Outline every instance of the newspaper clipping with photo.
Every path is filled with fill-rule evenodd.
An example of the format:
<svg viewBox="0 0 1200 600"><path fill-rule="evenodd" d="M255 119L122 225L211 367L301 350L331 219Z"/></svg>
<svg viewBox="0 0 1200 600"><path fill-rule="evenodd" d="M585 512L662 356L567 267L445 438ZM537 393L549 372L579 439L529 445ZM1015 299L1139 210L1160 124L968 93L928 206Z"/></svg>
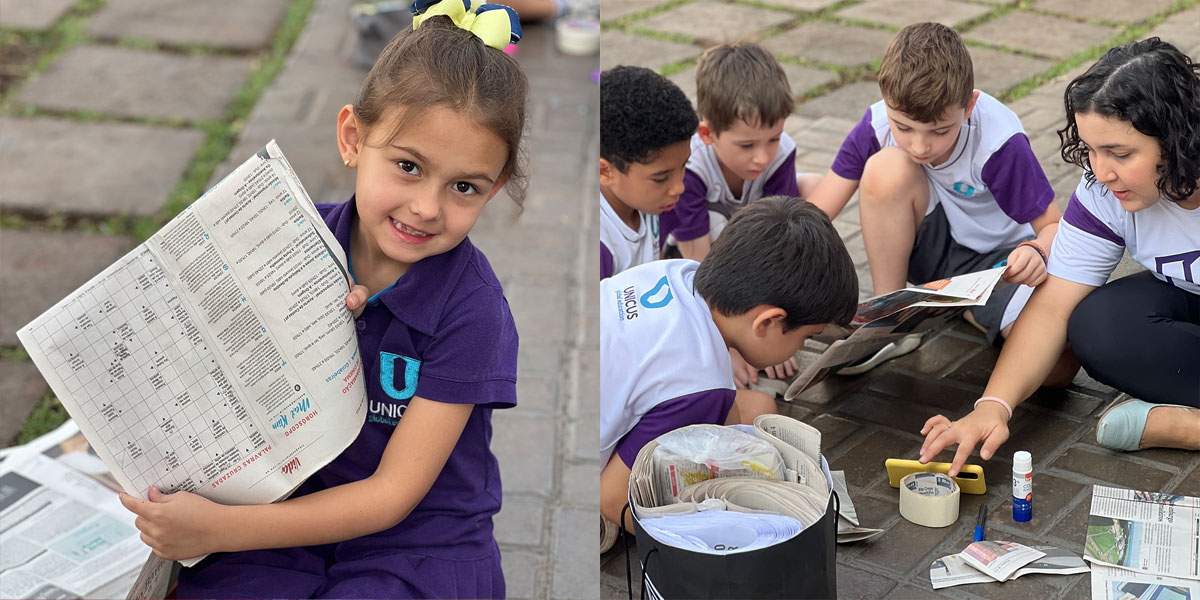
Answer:
<svg viewBox="0 0 1200 600"><path fill-rule="evenodd" d="M366 397L353 317L343 304L349 288L345 257L274 140L146 241L19 331L18 336L42 374L124 491L145 499L150 485L167 492L187 490L221 503L260 504L282 499L349 445L357 435L366 415Z"/></svg>
<svg viewBox="0 0 1200 600"><path fill-rule="evenodd" d="M1140 491L1094 485L1083 557L1093 563L1092 590L1122 588L1126 583L1134 588L1144 585L1178 585L1170 581L1185 581L1185 587L1195 588L1200 580L1200 499L1176 494Z"/></svg>
<svg viewBox="0 0 1200 600"><path fill-rule="evenodd" d="M1005 266L958 276L900 290L861 301L849 328L827 328L826 337L838 337L815 360L809 361L788 387L784 397L790 401L829 375L859 360L870 356L888 344L899 340L909 334L929 329L965 308L985 304L1000 280Z"/></svg>
<svg viewBox="0 0 1200 600"><path fill-rule="evenodd" d="M1014 570L1004 581L1014 580L1024 575L1033 574L1067 575L1087 572L1090 567L1076 554L1053 546L1033 546L1033 550L1043 555ZM996 577L981 570L973 563L966 560L962 554L953 554L934 561L930 566L929 575L934 590L957 585L998 582Z"/></svg>

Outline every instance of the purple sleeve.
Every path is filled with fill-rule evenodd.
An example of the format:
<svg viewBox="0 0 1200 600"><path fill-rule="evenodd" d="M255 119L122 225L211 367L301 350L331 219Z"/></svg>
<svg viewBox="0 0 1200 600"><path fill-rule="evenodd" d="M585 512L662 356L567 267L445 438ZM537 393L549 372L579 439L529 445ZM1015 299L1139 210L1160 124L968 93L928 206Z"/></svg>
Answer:
<svg viewBox="0 0 1200 600"><path fill-rule="evenodd" d="M673 233L677 241L690 241L709 234L709 221L707 195L707 187L704 181L695 173L689 169L685 171L684 180L685 189L674 208L668 213L672 213L673 228L669 231L664 225L662 229L664 240L667 233Z"/></svg>
<svg viewBox="0 0 1200 600"><path fill-rule="evenodd" d="M1064 221L1084 232L1109 241L1121 247L1125 246L1124 240L1090 212L1079 200L1073 192L1063 216Z"/></svg>
<svg viewBox="0 0 1200 600"><path fill-rule="evenodd" d="M733 403L736 392L732 389L716 389L691 394L670 399L656 406L643 416L634 427L617 443L616 452L627 466L632 467L638 453L645 444L663 434L678 428L695 424L723 424Z"/></svg>
<svg viewBox="0 0 1200 600"><path fill-rule="evenodd" d="M612 276L614 269L614 260L611 252L602 242L600 245L600 258L601 280Z"/></svg>
<svg viewBox="0 0 1200 600"><path fill-rule="evenodd" d="M1017 223L1028 223L1042 215L1053 200L1054 192L1032 150L1027 137L1021 132L1010 137L985 163L982 170L982 180L991 192L1000 208Z"/></svg>
<svg viewBox="0 0 1200 600"><path fill-rule="evenodd" d="M795 163L796 153L793 149L778 168L764 184L763 191L764 197L778 195L798 198L799 192L796 180Z"/></svg>
<svg viewBox="0 0 1200 600"><path fill-rule="evenodd" d="M872 155L880 150L880 144L872 126L871 111L869 107L862 119L851 131L845 139L831 167L831 171L844 178L850 180L860 180L867 161Z"/></svg>
<svg viewBox="0 0 1200 600"><path fill-rule="evenodd" d="M482 405L492 408L508 408L516 405L516 376L518 336L508 303L498 286L483 286L453 307L448 306L419 367L420 375L415 395L439 402Z"/></svg>

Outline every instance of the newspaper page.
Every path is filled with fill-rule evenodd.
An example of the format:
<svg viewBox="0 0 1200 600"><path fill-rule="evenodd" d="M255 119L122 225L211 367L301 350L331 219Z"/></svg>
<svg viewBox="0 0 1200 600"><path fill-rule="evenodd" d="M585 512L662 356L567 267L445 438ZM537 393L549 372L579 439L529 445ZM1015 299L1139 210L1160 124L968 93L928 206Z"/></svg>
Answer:
<svg viewBox="0 0 1200 600"><path fill-rule="evenodd" d="M1139 491L1095 485L1093 491L1084 556L1090 562L1156 575L1195 580L1200 578L1200 498L1156 492Z"/></svg>
<svg viewBox="0 0 1200 600"><path fill-rule="evenodd" d="M1015 542L997 541L979 541L969 545L958 555L968 564L997 581L1003 581L1009 578L1020 568L1044 556L1043 552Z"/></svg>
<svg viewBox="0 0 1200 600"><path fill-rule="evenodd" d="M1091 600L1195 600L1200 598L1200 580L1179 578L1145 573L1094 563L1091 570Z"/></svg>
<svg viewBox="0 0 1200 600"><path fill-rule="evenodd" d="M366 399L352 316L343 303L349 289L345 257L274 140L146 241L18 332L21 341L46 380L126 492L144 498L151 484L166 492L187 490L225 504L267 503L284 497L353 442L365 418Z"/></svg>
<svg viewBox="0 0 1200 600"><path fill-rule="evenodd" d="M1088 572L1089 568L1082 558L1074 553L1060 548L1049 546L1033 546L1035 550L1042 551L1045 555L1016 570L1006 581L1013 580L1028 574L1040 574L1067 575ZM929 574L933 589L938 589L957 585L981 583L995 583L996 579L979 570L963 559L961 555L955 554L940 558L931 564Z"/></svg>
<svg viewBox="0 0 1200 600"><path fill-rule="evenodd" d="M0 466L0 598L98 598L125 597L151 550L141 541L134 523L136 517L121 505L114 490L40 452L8 454Z"/></svg>
<svg viewBox="0 0 1200 600"><path fill-rule="evenodd" d="M920 328L924 331L937 326L939 322L968 307L985 304L998 283L1005 267L961 275L900 290L865 300L859 304L857 312L848 328L837 328L849 332L846 338L834 340L816 360L809 362L801 373L790 384L784 396L786 400L791 400L840 369L872 355L888 344L897 341Z"/></svg>

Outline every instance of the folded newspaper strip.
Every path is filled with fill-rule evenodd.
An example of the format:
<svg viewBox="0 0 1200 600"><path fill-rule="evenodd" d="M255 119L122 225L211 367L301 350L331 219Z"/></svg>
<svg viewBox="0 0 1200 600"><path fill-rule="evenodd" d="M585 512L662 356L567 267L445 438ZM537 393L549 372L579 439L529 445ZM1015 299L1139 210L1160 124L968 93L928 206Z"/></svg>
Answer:
<svg viewBox="0 0 1200 600"><path fill-rule="evenodd" d="M929 574L933 589L938 589L959 585L981 583L996 583L996 578L979 570L974 564L968 562L959 554L953 554L934 561L929 570ZM1060 548L1049 546L1034 546L1035 550L1043 553L1042 557L1034 560L1014 571L1005 581L1013 580L1028 574L1041 574L1064 575L1083 573L1090 570L1080 556Z"/></svg>
<svg viewBox="0 0 1200 600"><path fill-rule="evenodd" d="M733 428L714 425L694 425L674 430L656 438L658 443L653 455L653 468L658 480L658 489L670 492L662 499L673 502L689 486L714 478L737 477L776 480L784 479L783 463L779 452L768 442Z"/></svg>
<svg viewBox="0 0 1200 600"><path fill-rule="evenodd" d="M888 344L918 330L926 330L936 327L938 323L965 308L985 304L999 281L1005 266L903 289L862 301L849 328L828 328L831 335L835 330L848 331L848 337L832 341L818 359L808 363L807 367L794 379L783 397L789 401L838 370L873 354Z"/></svg>
<svg viewBox="0 0 1200 600"><path fill-rule="evenodd" d="M145 498L150 485L166 491L188 490L225 504L253 504L279 501L353 442L366 416L366 397L352 316L343 303L349 288L345 254L318 213L277 144L273 140L146 241L17 332L38 369L126 492Z"/></svg>
<svg viewBox="0 0 1200 600"><path fill-rule="evenodd" d="M988 540L976 542L969 545L958 555L967 563L997 581L1003 581L1008 579L1020 568L1044 556L1045 552L1014 542Z"/></svg>
<svg viewBox="0 0 1200 600"><path fill-rule="evenodd" d="M844 471L831 471L834 491L838 494L839 506L837 528L837 543L848 543L867 540L881 535L886 531L881 529L862 527L859 522L857 512L848 489Z"/></svg>
<svg viewBox="0 0 1200 600"><path fill-rule="evenodd" d="M1084 558L1092 563L1153 575L1200 581L1200 499L1183 495L1133 490L1094 485L1084 548Z"/></svg>

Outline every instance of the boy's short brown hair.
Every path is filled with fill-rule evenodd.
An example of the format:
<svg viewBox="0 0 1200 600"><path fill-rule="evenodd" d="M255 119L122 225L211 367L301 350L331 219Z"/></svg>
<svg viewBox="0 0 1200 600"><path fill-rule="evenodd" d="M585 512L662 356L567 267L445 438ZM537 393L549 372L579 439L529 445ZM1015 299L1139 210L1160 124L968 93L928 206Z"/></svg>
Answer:
<svg viewBox="0 0 1200 600"><path fill-rule="evenodd" d="M908 25L896 35L883 55L877 77L881 92L889 107L923 123L934 123L948 109L968 106L974 88L973 67L970 55L958 34L952 29L938 23L928 22Z"/></svg>
<svg viewBox="0 0 1200 600"><path fill-rule="evenodd" d="M756 43L735 43L715 46L705 51L700 58L697 67L697 102L700 118L706 120L716 134L733 127L739 119L755 127L772 125L786 118L794 110L795 102L786 75L778 61Z"/></svg>

